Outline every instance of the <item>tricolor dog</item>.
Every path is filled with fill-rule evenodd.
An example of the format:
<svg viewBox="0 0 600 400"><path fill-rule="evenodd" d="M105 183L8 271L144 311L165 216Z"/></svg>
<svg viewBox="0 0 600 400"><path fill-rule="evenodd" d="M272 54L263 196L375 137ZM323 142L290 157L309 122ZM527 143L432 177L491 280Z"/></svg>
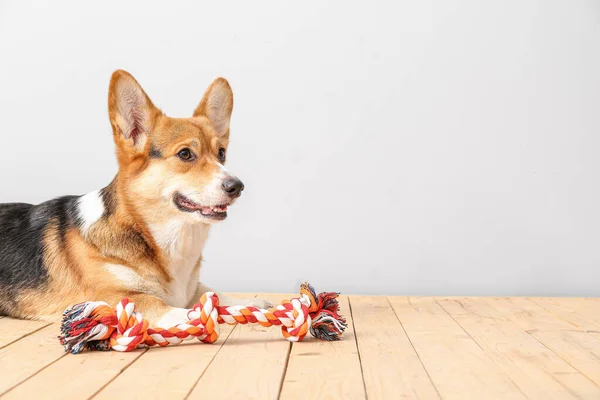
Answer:
<svg viewBox="0 0 600 400"><path fill-rule="evenodd" d="M220 77L211 83L191 118L170 118L155 106L135 79L127 72L119 70L112 75L109 88L108 107L119 168L114 180L105 188L80 196L65 196L37 205L20 203L0 204L0 314L20 318L58 321L65 308L84 301L99 300L115 306L124 296L132 299L152 325L167 328L186 320L186 309L192 306L208 288L199 279L203 250L211 225L226 218L228 209L242 193L245 185L225 168L234 95L227 81ZM269 307L268 303L259 299L244 300L224 298L221 294L221 303Z"/></svg>

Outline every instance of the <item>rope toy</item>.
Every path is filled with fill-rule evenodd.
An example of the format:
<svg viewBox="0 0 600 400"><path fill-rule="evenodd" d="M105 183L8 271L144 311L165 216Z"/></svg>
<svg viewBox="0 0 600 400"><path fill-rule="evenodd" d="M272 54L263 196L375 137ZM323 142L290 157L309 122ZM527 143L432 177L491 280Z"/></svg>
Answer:
<svg viewBox="0 0 600 400"><path fill-rule="evenodd" d="M308 283L301 284L300 297L282 301L280 305L267 310L255 307L233 306L220 306L218 296L212 292L206 292L188 313L189 321L181 323L167 329L159 328L149 328L149 324L135 308L134 302L127 298L121 300L114 309L104 302L85 302L76 305L64 312L59 339L66 351L75 354L87 350L102 350L131 351L139 347L158 345L162 347L179 344L194 337L205 343L212 343L218 340L220 324L225 323L230 325L256 323L266 327L273 326L281 326L283 336L291 342L301 341L309 331L313 336L322 340L340 340L346 326L346 321L339 313L338 292L325 292L317 295L313 287Z"/></svg>

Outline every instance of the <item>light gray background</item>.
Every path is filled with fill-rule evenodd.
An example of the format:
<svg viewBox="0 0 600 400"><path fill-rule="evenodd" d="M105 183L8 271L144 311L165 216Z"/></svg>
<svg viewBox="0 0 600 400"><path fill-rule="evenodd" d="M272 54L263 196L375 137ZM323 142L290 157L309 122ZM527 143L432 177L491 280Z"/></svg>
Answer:
<svg viewBox="0 0 600 400"><path fill-rule="evenodd" d="M320 290L340 290L347 293L468 295L600 295L600 3L596 1L318 1L294 3L275 1L110 2L34 2L0 1L0 202L20 201L37 202L59 195L84 193L108 184L117 169L106 107L108 79L115 68L127 69L140 81L155 103L171 116L190 116L212 78L224 75L232 84L236 98L228 166L245 181L247 189L225 223L213 229L205 256L203 280L226 291L296 291L297 284L307 278Z"/></svg>

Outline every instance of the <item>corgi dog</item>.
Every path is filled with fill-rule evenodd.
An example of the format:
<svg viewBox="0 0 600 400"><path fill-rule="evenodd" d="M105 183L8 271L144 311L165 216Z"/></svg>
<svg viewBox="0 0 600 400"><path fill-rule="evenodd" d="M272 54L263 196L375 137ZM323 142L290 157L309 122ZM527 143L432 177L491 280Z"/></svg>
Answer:
<svg viewBox="0 0 600 400"><path fill-rule="evenodd" d="M16 318L58 321L66 308L84 301L103 301L113 306L126 297L130 298L152 326L168 328L187 320L187 311L205 291L214 291L200 282L202 254L211 225L227 218L227 210L241 194L244 188L243 182L225 168L234 95L229 84L223 77L213 81L190 118L170 118L155 106L135 78L126 71L116 70L111 77L108 96L108 110L119 168L115 177L108 186L81 196L65 196L36 205L21 203L0 204L0 314ZM237 304L268 308L271 304L261 299L231 299L219 294L221 304L230 305Z"/></svg>

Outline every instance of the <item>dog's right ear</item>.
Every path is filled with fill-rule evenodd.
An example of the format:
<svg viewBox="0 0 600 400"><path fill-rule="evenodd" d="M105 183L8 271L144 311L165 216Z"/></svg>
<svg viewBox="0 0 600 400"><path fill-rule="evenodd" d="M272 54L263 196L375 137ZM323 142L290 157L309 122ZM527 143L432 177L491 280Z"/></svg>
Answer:
<svg viewBox="0 0 600 400"><path fill-rule="evenodd" d="M154 126L157 118L162 112L155 107L138 82L127 72L122 70L118 70L113 73L110 81L108 102L109 116L112 127L115 142L120 149L132 155L138 154L145 149L148 137Z"/></svg>

